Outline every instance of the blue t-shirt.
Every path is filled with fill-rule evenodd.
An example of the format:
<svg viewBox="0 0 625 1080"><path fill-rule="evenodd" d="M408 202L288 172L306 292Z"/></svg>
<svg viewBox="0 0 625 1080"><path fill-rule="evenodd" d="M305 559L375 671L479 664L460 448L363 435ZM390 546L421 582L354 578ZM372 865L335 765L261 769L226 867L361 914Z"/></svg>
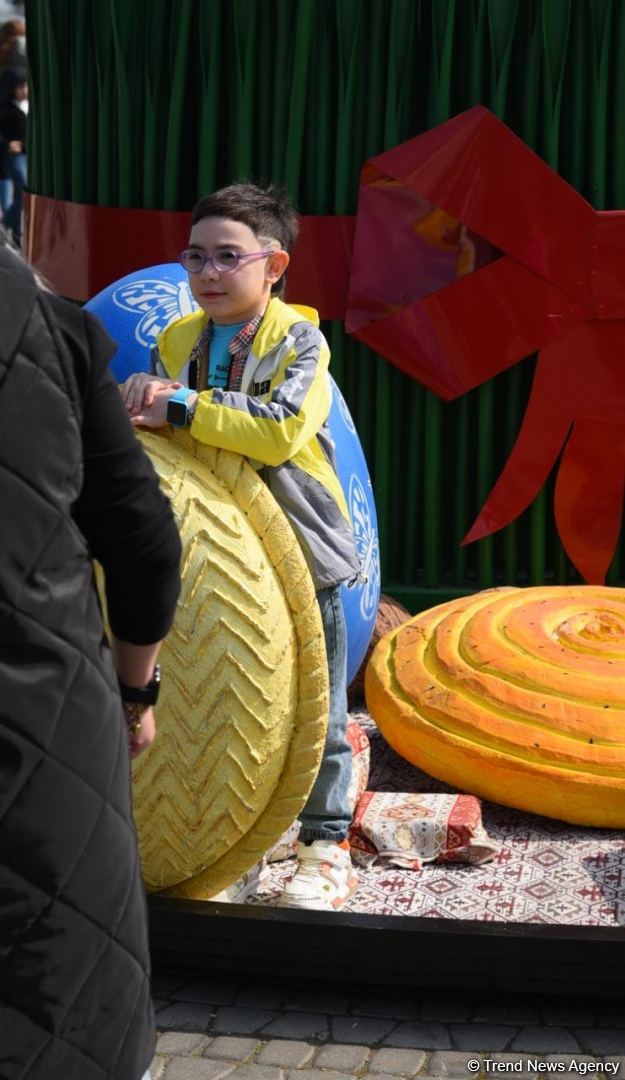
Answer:
<svg viewBox="0 0 625 1080"><path fill-rule="evenodd" d="M229 373L232 356L227 347L232 339L248 322L242 322L238 324L223 325L213 324L211 340L209 350L207 383L209 387L227 388Z"/></svg>

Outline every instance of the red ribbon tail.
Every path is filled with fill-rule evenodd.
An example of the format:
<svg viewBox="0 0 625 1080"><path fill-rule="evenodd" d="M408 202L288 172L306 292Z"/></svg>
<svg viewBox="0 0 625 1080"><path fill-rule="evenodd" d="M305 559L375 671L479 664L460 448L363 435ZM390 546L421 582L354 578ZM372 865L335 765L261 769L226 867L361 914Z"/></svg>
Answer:
<svg viewBox="0 0 625 1080"><path fill-rule="evenodd" d="M555 491L555 518L561 542L569 557L586 581L591 584L603 584L616 548L621 524L625 478L625 424L604 418L582 416L577 418L563 455L558 474Z"/></svg>
<svg viewBox="0 0 625 1080"><path fill-rule="evenodd" d="M544 484L566 438L571 418L564 412L553 415L554 403L558 401L557 388L550 386L554 372L545 362L541 368L541 354L528 405L518 437L503 470L473 525L463 540L464 545L480 539L505 527L517 518L530 504Z"/></svg>

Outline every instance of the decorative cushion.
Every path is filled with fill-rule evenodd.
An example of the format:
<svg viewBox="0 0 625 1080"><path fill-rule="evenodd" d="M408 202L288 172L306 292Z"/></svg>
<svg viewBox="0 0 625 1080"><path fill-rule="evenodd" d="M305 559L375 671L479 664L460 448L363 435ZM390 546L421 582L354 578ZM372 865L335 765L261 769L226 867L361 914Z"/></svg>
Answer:
<svg viewBox="0 0 625 1080"><path fill-rule="evenodd" d="M360 798L367 788L370 770L370 744L368 736L356 721L350 719L346 731L346 737L352 748L352 773L348 793L348 798L353 815Z"/></svg>
<svg viewBox="0 0 625 1080"><path fill-rule="evenodd" d="M480 801L471 796L455 795L393 793L366 791L359 801L350 833L350 842L354 861L364 866L386 864L419 871L425 862L456 862L478 864L491 859L497 850L482 826Z"/></svg>
<svg viewBox="0 0 625 1080"><path fill-rule="evenodd" d="M267 885L270 875L267 857L263 856L258 862L243 875L229 886L209 898L212 902L229 903L245 903L250 897L254 896Z"/></svg>
<svg viewBox="0 0 625 1080"><path fill-rule="evenodd" d="M295 820L272 847L268 851L266 857L268 863L280 862L295 856L297 854L299 841L298 839L301 827L301 821Z"/></svg>

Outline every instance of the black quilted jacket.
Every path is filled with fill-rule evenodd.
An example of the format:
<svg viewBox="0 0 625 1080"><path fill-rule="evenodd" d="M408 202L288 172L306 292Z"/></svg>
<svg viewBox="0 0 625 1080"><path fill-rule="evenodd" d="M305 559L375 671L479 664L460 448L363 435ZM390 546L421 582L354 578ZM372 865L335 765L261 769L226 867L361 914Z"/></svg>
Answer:
<svg viewBox="0 0 625 1080"><path fill-rule="evenodd" d="M145 582L153 564L168 600L154 607L154 623L126 640L158 640L168 629L177 593L177 538L170 510L124 414L117 389L112 400L105 368L114 346L85 313L37 290L29 271L9 251L0 251L0 1080L139 1080L149 1065L153 1049L153 1020L149 994L146 913L131 812L128 749L115 677L93 586L90 550L98 548L113 581L126 560L134 577L139 553ZM126 442L126 456L97 452L92 440L106 439L106 424L96 422L106 401ZM148 591L139 584L126 597L125 608L135 606L144 625L149 614ZM147 527L164 541L147 554L135 538ZM113 618L124 624L124 605L112 589ZM132 503L147 507L141 524L129 508ZM92 415L87 435L84 414Z"/></svg>

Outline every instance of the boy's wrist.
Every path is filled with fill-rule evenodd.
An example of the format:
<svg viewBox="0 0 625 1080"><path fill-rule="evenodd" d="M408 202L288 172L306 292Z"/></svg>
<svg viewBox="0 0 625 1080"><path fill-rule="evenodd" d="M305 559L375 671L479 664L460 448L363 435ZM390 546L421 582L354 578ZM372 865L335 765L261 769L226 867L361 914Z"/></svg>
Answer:
<svg viewBox="0 0 625 1080"><path fill-rule="evenodd" d="M194 396L189 398L187 402L188 414L188 427L192 424L196 412L199 399L199 393L195 391Z"/></svg>
<svg viewBox="0 0 625 1080"><path fill-rule="evenodd" d="M184 387L179 387L169 399L167 403L166 420L176 427L185 427L190 425L193 419L199 396L197 391Z"/></svg>

